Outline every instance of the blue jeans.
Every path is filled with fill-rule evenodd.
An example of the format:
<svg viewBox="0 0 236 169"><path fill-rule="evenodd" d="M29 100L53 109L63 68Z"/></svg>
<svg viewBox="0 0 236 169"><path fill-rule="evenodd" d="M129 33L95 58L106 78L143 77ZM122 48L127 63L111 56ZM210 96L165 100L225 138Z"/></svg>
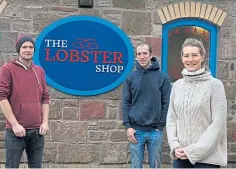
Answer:
<svg viewBox="0 0 236 169"><path fill-rule="evenodd" d="M136 141L137 139L137 144L130 143L131 159L131 167L134 168L143 168L144 153L145 145L146 144L147 145L148 155L148 159L150 168L161 168L162 166L162 143L163 133L164 132L155 130L151 131L148 131L136 130L135 135Z"/></svg>
<svg viewBox="0 0 236 169"><path fill-rule="evenodd" d="M221 166L212 164L200 163L195 163L194 165L190 163L190 162L187 158L186 160L176 159L178 160L174 160L173 163L173 168L221 168L219 167Z"/></svg>
<svg viewBox="0 0 236 169"><path fill-rule="evenodd" d="M26 150L28 165L29 168L41 168L42 166L42 161L44 145L44 136L40 135L39 133L39 129L27 129L26 132L26 136L22 137L17 137L12 130L13 129L6 129L5 136L6 159L6 163L5 168L19 168L20 162L24 149Z"/></svg>

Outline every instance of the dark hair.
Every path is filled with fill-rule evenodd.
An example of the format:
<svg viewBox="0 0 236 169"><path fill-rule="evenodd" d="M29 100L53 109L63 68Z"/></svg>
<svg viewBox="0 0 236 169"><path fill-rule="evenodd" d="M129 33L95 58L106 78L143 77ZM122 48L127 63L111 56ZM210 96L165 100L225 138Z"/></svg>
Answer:
<svg viewBox="0 0 236 169"><path fill-rule="evenodd" d="M142 46L146 46L144 45L148 46L150 55L152 54L152 48L149 44L145 42L142 42L138 44L135 49L135 57L137 54L137 47Z"/></svg>
<svg viewBox="0 0 236 169"><path fill-rule="evenodd" d="M201 66L204 67L205 67L206 70L208 70L210 69L206 66L205 61L206 54L206 50L203 44L200 40L193 38L187 38L182 45L181 54L181 58L183 55L183 48L187 46L197 47L199 50L200 55L204 57L204 61L203 61Z"/></svg>

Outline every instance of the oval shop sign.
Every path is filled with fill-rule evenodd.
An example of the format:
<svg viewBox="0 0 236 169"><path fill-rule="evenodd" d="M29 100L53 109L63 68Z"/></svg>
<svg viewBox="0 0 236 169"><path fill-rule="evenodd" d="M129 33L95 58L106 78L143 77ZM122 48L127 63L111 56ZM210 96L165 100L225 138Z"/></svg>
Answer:
<svg viewBox="0 0 236 169"><path fill-rule="evenodd" d="M124 81L127 74L132 70L134 58L134 54L133 47L128 37L122 30L112 23L101 18L88 16L72 16L57 21L49 25L41 32L36 41L36 49L34 58L34 62L44 68L46 75L47 83L53 87L61 91L69 94L87 96L101 94L109 91L117 87Z"/></svg>

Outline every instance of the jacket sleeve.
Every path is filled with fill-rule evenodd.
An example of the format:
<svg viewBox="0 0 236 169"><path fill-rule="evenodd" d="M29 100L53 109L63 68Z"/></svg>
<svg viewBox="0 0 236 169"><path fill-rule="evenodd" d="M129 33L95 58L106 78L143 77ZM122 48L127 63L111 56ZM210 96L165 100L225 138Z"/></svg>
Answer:
<svg viewBox="0 0 236 169"><path fill-rule="evenodd" d="M174 151L177 147L181 147L181 143L180 145L179 140L177 134L177 117L174 106L175 92L175 83L172 88L170 98L170 102L167 115L167 121L166 126L168 142L170 147L171 153L170 151L170 155L173 159L177 159L176 158Z"/></svg>
<svg viewBox="0 0 236 169"><path fill-rule="evenodd" d="M191 163L194 164L199 161L210 155L211 153L215 151L215 146L216 148L223 136L226 131L227 108L227 104L224 87L221 81L219 80L215 80L215 82L213 85L213 87L210 104L211 107L212 121L211 125L209 126L197 142L196 144L193 144L187 147L184 147L184 151Z"/></svg>
<svg viewBox="0 0 236 169"><path fill-rule="evenodd" d="M166 75L166 77L163 84L162 83L161 92L161 100L162 106L161 104L162 108L161 117L159 123L157 127L158 130L162 131L163 129L166 125L166 120L167 114L170 98L171 89L171 85L168 75Z"/></svg>
<svg viewBox="0 0 236 169"><path fill-rule="evenodd" d="M129 80L127 77L124 83L122 94L122 109L123 125L124 125L126 129L131 128L131 126L128 114L130 110L132 102L132 95L130 89Z"/></svg>
<svg viewBox="0 0 236 169"><path fill-rule="evenodd" d="M3 66L2 67L0 71L0 101L4 100L8 100L9 95L10 97L11 92L11 88L12 82L11 75L8 69Z"/></svg>
<svg viewBox="0 0 236 169"><path fill-rule="evenodd" d="M46 83L45 74L44 70L42 70L42 84L43 82L42 86L43 84L42 88L43 90L42 97L42 104L49 104L49 99L50 97Z"/></svg>

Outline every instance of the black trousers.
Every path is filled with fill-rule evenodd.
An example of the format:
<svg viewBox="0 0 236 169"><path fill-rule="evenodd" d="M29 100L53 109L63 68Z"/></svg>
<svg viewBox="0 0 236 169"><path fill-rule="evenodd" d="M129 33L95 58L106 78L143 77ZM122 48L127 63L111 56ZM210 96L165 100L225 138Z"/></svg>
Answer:
<svg viewBox="0 0 236 169"><path fill-rule="evenodd" d="M178 160L174 160L173 163L173 168L221 168L219 167L221 166L212 164L200 163L195 163L194 165L190 163L190 162L187 158L186 160L176 159Z"/></svg>
<svg viewBox="0 0 236 169"><path fill-rule="evenodd" d="M17 137L12 130L13 129L6 129L5 135L5 139L6 159L6 163L5 168L19 168L21 158L24 150L26 150L28 165L29 168L42 168L42 163L44 144L44 136L40 135L39 133L39 129L27 129L26 132L26 136L24 137Z"/></svg>

